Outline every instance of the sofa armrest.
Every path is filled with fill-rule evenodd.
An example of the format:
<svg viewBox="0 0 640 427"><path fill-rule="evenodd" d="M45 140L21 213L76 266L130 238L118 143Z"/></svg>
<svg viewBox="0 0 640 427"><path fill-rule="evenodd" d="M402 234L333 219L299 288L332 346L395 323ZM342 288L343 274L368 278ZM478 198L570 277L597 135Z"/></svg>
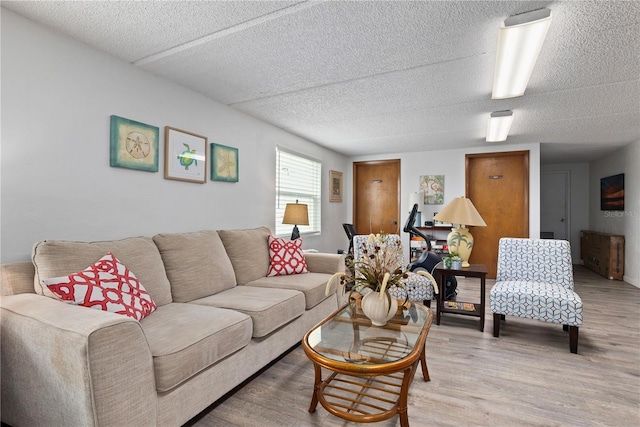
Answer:
<svg viewBox="0 0 640 427"><path fill-rule="evenodd" d="M1 399L2 421L12 425L81 425L85 426L134 425L156 425L157 398L151 352L139 323L133 319L120 315L68 304L35 294L22 294L2 297L1 312Z"/></svg>
<svg viewBox="0 0 640 427"><path fill-rule="evenodd" d="M35 267L32 262L17 262L0 265L0 295L14 295L24 293L35 293L34 286Z"/></svg>
<svg viewBox="0 0 640 427"><path fill-rule="evenodd" d="M333 274L337 272L345 272L345 264L344 255L340 254L318 253L303 253L307 264L307 269L311 272Z"/></svg>

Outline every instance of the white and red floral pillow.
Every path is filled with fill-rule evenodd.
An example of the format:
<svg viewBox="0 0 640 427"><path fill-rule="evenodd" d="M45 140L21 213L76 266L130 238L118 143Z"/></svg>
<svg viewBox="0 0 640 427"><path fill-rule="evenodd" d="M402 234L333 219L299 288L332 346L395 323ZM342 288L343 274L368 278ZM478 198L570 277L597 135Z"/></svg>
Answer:
<svg viewBox="0 0 640 427"><path fill-rule="evenodd" d="M124 315L140 320L156 310L157 306L135 275L116 258L110 251L103 257L85 270L62 277L52 278L44 280L44 284L58 297L66 302L87 307Z"/></svg>
<svg viewBox="0 0 640 427"><path fill-rule="evenodd" d="M282 275L290 275L295 274L308 273L306 262L302 249L302 240L298 238L294 240L287 240L269 235L268 240L270 260L270 266L267 275L268 277Z"/></svg>

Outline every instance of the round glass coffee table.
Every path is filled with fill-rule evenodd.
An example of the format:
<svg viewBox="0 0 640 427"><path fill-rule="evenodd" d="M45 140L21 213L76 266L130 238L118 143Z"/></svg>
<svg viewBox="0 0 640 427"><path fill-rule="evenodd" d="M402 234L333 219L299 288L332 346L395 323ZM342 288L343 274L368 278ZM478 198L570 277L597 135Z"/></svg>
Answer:
<svg viewBox="0 0 640 427"><path fill-rule="evenodd" d="M373 326L360 310L351 304L343 306L307 333L303 338L302 345L307 356L313 362L315 371L315 384L309 412L314 412L318 402L329 412L343 419L356 422L373 422L387 419L399 414L401 427L408 427L407 400L408 391L420 361L424 381L430 381L425 356L425 341L434 316L432 310L420 304L410 303L383 327ZM328 371L328 375L323 381L322 374L323 368Z"/></svg>

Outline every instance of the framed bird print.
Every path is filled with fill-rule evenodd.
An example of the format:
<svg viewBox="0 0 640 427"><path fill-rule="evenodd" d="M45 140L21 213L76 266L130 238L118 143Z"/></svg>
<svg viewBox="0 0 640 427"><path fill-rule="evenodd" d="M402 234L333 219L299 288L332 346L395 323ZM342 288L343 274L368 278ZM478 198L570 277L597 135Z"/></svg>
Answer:
<svg viewBox="0 0 640 427"><path fill-rule="evenodd" d="M159 128L154 126L149 125L117 116L113 115L110 118L110 167L119 167L154 172L158 172L159 142Z"/></svg>
<svg viewBox="0 0 640 427"><path fill-rule="evenodd" d="M165 178L169 179L199 183L206 183L207 159L207 137L167 126L165 126Z"/></svg>
<svg viewBox="0 0 640 427"><path fill-rule="evenodd" d="M210 145L211 155L211 180L231 182L239 182L239 166L238 149L220 144L212 143Z"/></svg>
<svg viewBox="0 0 640 427"><path fill-rule="evenodd" d="M420 190L424 192L424 205L439 205L444 204L444 175L426 175L424 176L420 176Z"/></svg>

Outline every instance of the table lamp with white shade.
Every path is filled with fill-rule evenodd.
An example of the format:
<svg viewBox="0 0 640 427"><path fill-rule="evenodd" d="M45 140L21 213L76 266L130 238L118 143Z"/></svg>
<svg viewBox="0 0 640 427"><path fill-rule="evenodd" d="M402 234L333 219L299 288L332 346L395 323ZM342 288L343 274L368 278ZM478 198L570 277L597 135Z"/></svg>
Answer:
<svg viewBox="0 0 640 427"><path fill-rule="evenodd" d="M449 252L456 252L462 260L462 267L470 267L469 260L473 248L474 240L466 226L486 226L486 224L472 203L470 199L463 197L457 197L447 204L434 218L436 220L453 224L459 226L453 227L447 238L447 243Z"/></svg>

